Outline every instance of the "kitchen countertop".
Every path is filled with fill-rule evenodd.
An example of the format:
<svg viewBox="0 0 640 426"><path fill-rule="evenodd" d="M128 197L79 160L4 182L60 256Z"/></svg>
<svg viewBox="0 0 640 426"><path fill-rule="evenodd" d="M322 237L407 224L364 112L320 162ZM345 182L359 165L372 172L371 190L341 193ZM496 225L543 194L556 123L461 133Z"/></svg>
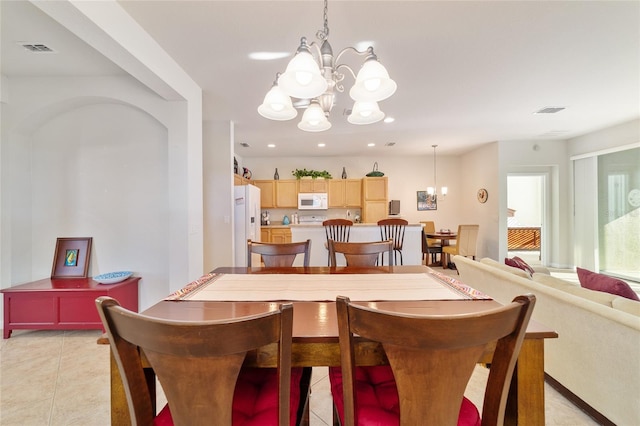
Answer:
<svg viewBox="0 0 640 426"><path fill-rule="evenodd" d="M310 227L317 228L323 226L320 224L292 224L288 225L276 224L269 225L261 225L262 228L280 228L303 227ZM375 223L354 223L353 226L357 227L361 227L372 226L376 227L379 226ZM408 227L412 227L414 226L419 227L423 226L420 224L409 224Z"/></svg>

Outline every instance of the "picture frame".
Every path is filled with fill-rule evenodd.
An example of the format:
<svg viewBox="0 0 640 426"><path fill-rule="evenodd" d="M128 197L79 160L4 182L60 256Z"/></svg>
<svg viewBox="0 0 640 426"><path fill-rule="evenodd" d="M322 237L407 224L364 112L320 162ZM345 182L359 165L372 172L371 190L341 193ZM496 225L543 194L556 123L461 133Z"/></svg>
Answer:
<svg viewBox="0 0 640 426"><path fill-rule="evenodd" d="M85 237L81 238L57 238L55 247L51 278L57 279L60 278L87 278L89 262L91 253L92 237Z"/></svg>
<svg viewBox="0 0 640 426"><path fill-rule="evenodd" d="M434 197L429 196L427 191L417 191L417 210L422 211L437 210L437 196L432 196Z"/></svg>

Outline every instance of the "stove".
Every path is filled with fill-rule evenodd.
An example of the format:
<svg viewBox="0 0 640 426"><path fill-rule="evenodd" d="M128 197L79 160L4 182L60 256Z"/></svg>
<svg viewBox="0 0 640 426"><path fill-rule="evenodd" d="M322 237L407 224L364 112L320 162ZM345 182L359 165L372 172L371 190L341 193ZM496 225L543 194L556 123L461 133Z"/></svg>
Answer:
<svg viewBox="0 0 640 426"><path fill-rule="evenodd" d="M322 225L323 221L327 220L327 216L319 215L300 215L299 218L299 224L304 225Z"/></svg>

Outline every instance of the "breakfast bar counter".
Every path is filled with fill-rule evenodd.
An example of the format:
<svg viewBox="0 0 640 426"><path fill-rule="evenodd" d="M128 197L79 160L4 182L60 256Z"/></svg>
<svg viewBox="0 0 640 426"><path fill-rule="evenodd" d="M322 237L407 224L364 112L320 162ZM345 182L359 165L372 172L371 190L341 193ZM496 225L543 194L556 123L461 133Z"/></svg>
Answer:
<svg viewBox="0 0 640 426"><path fill-rule="evenodd" d="M302 224L298 225L291 225L292 241L300 241L311 240L310 266L327 266L328 258L328 251L326 247L326 236L324 227L320 225L311 225ZM422 235L422 226L419 224L410 224L406 226L402 253L404 265L422 265L422 245L421 241ZM351 228L349 242L366 242L381 241L380 227L376 224L354 224ZM339 256L337 260L339 266L345 266L344 257ZM300 256L294 263L294 266L302 266L302 260Z"/></svg>

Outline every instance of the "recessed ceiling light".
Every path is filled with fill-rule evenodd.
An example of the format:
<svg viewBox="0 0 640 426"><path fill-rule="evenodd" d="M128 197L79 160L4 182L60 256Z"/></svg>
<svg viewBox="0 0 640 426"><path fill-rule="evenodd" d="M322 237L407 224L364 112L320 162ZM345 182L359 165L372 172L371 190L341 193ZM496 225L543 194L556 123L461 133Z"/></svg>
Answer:
<svg viewBox="0 0 640 426"><path fill-rule="evenodd" d="M567 108L565 107L546 107L544 108L543 108L533 113L536 114L553 114L561 111Z"/></svg>
<svg viewBox="0 0 640 426"><path fill-rule="evenodd" d="M249 54L249 58L255 60L260 60L264 61L269 60L274 60L284 58L290 56L290 52L253 52Z"/></svg>
<svg viewBox="0 0 640 426"><path fill-rule="evenodd" d="M375 145L375 143L368 143L367 146L370 147L374 147Z"/></svg>
<svg viewBox="0 0 640 426"><path fill-rule="evenodd" d="M391 123L395 121L395 118L391 117L386 117L384 120L385 123Z"/></svg>
<svg viewBox="0 0 640 426"><path fill-rule="evenodd" d="M274 144L268 144L267 147L270 148L274 148L277 146Z"/></svg>
<svg viewBox="0 0 640 426"><path fill-rule="evenodd" d="M318 144L317 146L322 148L323 147L327 146L326 145L325 143L318 143Z"/></svg>

